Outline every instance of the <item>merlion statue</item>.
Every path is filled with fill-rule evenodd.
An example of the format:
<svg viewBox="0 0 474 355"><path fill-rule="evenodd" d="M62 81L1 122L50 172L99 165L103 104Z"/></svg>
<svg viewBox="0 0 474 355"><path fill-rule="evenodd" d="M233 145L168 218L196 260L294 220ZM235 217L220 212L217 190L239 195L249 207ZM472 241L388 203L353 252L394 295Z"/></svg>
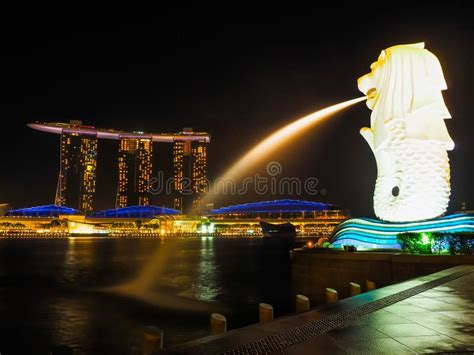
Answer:
<svg viewBox="0 0 474 355"><path fill-rule="evenodd" d="M446 211L449 202L450 190L450 169L447 151L454 149L454 143L447 130L444 119L451 118L442 96L442 91L447 89L446 84L439 61L433 54L424 48L424 43L394 46L382 51L377 61L371 65L371 72L358 79L358 89L368 96L367 105L371 109L370 128L364 127L360 131L372 150L377 163L377 177L374 195L374 208L376 216L383 220L393 222L416 221L438 217Z"/></svg>

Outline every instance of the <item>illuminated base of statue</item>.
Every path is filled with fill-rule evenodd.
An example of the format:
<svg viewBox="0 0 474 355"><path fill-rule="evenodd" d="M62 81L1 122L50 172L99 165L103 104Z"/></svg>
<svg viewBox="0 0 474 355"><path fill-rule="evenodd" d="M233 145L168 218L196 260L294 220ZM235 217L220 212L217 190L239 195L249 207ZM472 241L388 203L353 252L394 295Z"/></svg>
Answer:
<svg viewBox="0 0 474 355"><path fill-rule="evenodd" d="M401 249L397 241L397 234L409 232L442 232L446 233L467 232L474 232L474 213L457 213L429 220L401 223L386 222L374 219L364 218L358 218L350 219L340 224L335 230L331 238L332 247L341 247L344 245L353 245L360 249Z"/></svg>

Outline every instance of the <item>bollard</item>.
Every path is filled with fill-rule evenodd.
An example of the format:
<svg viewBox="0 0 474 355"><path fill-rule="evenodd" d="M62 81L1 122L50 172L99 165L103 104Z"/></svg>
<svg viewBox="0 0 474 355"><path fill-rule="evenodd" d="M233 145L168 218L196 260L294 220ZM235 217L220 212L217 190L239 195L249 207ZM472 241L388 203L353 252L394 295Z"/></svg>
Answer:
<svg viewBox="0 0 474 355"><path fill-rule="evenodd" d="M374 290L376 289L376 283L374 281L366 280L366 285L367 291Z"/></svg>
<svg viewBox="0 0 474 355"><path fill-rule="evenodd" d="M297 295L296 296L296 312L303 312L309 310L310 306L309 298L303 295L299 294Z"/></svg>
<svg viewBox="0 0 474 355"><path fill-rule="evenodd" d="M147 326L144 330L144 336L143 355L149 355L162 350L163 348L163 331L157 327L151 326Z"/></svg>
<svg viewBox="0 0 474 355"><path fill-rule="evenodd" d="M330 303L337 302L338 300L338 294L336 290L331 288L326 288L326 303Z"/></svg>
<svg viewBox="0 0 474 355"><path fill-rule="evenodd" d="M350 295L353 296L359 295L361 292L361 288L359 284L352 282L350 282Z"/></svg>
<svg viewBox="0 0 474 355"><path fill-rule="evenodd" d="M220 314L216 313L212 313L210 318L211 332L210 330L211 335L215 335L223 333L225 333L227 328L227 321L226 317Z"/></svg>
<svg viewBox="0 0 474 355"><path fill-rule="evenodd" d="M273 320L273 308L271 305L264 303L260 303L259 306L259 322L261 323L265 323L269 322Z"/></svg>

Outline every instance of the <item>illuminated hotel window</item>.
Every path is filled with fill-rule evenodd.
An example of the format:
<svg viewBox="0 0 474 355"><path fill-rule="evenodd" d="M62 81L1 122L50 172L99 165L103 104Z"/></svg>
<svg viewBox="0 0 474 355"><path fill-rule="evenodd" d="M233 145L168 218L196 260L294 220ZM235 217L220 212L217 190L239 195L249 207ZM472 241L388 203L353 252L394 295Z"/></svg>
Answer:
<svg viewBox="0 0 474 355"><path fill-rule="evenodd" d="M153 146L151 139L131 138L121 138L119 146L119 163L118 186L116 207L125 207L131 205L148 205L150 201L149 181L152 175L152 168Z"/></svg>
<svg viewBox="0 0 474 355"><path fill-rule="evenodd" d="M60 151L61 155L60 160L60 170L55 202L59 205L63 205L78 208L84 212L89 213L93 212L93 199L95 191L97 158L97 139L95 135L80 135L76 133L62 133L60 143Z"/></svg>

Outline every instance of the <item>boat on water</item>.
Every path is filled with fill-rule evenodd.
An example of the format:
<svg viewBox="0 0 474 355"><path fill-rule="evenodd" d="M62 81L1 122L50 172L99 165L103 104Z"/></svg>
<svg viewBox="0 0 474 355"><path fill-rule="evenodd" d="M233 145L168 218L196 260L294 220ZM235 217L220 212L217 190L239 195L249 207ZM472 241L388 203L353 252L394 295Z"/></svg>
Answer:
<svg viewBox="0 0 474 355"><path fill-rule="evenodd" d="M275 247L285 249L290 249L294 247L296 236L296 229L294 225L290 223L274 224L266 222L260 222L260 226L262 230L263 238L263 243L265 247Z"/></svg>
<svg viewBox="0 0 474 355"><path fill-rule="evenodd" d="M260 224L262 231L264 237L296 237L296 230L294 225L288 222L286 223L278 224L274 224L266 222L260 222Z"/></svg>

